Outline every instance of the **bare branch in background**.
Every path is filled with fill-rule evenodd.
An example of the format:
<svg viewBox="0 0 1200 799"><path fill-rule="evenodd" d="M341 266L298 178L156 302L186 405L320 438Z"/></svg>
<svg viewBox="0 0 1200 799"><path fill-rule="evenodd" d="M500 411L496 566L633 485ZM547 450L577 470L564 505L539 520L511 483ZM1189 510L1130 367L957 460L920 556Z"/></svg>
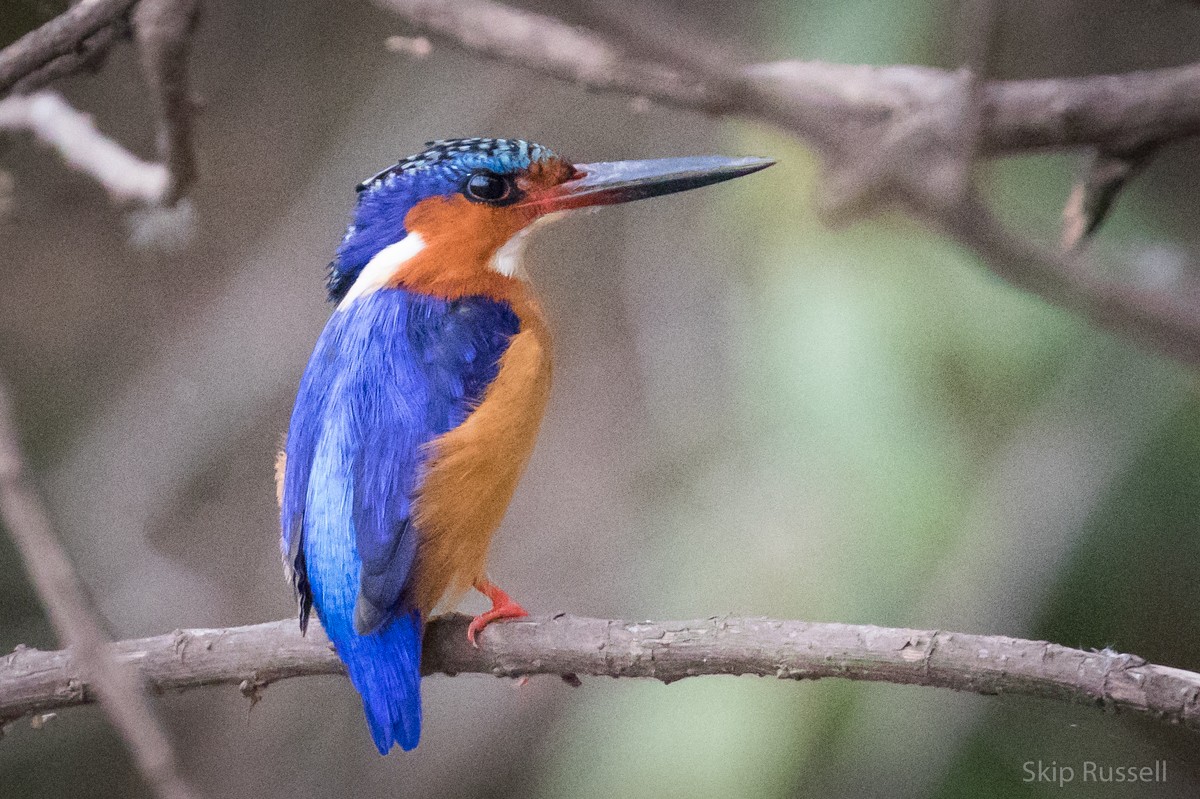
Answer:
<svg viewBox="0 0 1200 799"><path fill-rule="evenodd" d="M634 3L627 0L580 0L578 6L589 26L631 58L653 63L659 63L693 76L712 86L715 92L724 95L734 95L754 89L747 84L742 66L750 61L727 41L709 41L697 31L692 30L685 20L674 14L659 1Z"/></svg>
<svg viewBox="0 0 1200 799"><path fill-rule="evenodd" d="M197 169L192 135L194 108L187 78L187 62L199 10L198 0L140 0L133 12L132 21L146 79L156 100L159 123L159 149L170 176L164 202L172 206L186 193L196 178Z"/></svg>
<svg viewBox="0 0 1200 799"><path fill-rule="evenodd" d="M12 94L28 94L43 88L57 79L82 72L94 72L100 68L113 45L129 35L128 27L123 20L118 20L81 41L78 46L71 51L50 61L16 81L12 87Z"/></svg>
<svg viewBox="0 0 1200 799"><path fill-rule="evenodd" d="M398 15L418 27L450 38L468 49L486 56L519 64L567 81L591 88L638 94L670 104L716 114L737 111L731 97L721 96L665 67L632 59L606 41L586 31L549 17L515 10L499 4L477 0L466 2L439 2L435 0L376 0L377 5Z"/></svg>
<svg viewBox="0 0 1200 799"><path fill-rule="evenodd" d="M773 123L814 145L826 158L831 174L822 202L834 220L846 221L892 203L961 242L1001 278L1080 314L1094 324L1191 363L1200 365L1200 304L1192 291L1160 292L1100 279L1101 269L1078 255L1068 260L1006 232L980 200L947 189L946 164L962 164L963 76L941 70L908 66L870 67L794 61L754 65L741 69L742 81L709 80L681 65L665 46L657 53L670 67L645 56L654 37L639 38L639 59L622 58L619 49L600 36L546 16L516 10L490 0L375 0L376 4L420 28L452 39L467 49L597 89L614 90L699 112L742 115ZM971 152L980 157L1086 146L1110 152L1128 152L1200 134L1200 64L1183 67L1083 78L983 82L967 92L974 102ZM995 27L991 16L977 37L990 49Z"/></svg>
<svg viewBox="0 0 1200 799"><path fill-rule="evenodd" d="M1033 243L1008 230L977 197L969 197L955 205L923 205L925 198L910 198L910 211L930 225L978 255L991 271L1016 287L1032 292L1068 310L1075 312L1102 328L1117 332L1145 347L1193 364L1200 363L1200 314L1193 308L1194 296L1181 300L1172 294L1105 278L1079 252L1059 253Z"/></svg>
<svg viewBox="0 0 1200 799"><path fill-rule="evenodd" d="M194 112L187 76L187 62L199 9L199 0L85 0L0 51L0 99L5 108L7 129L29 129L59 150L71 165L96 177L116 200L136 200L146 204L174 206L194 183L197 172L192 133ZM55 80L99 65L113 44L128 33L127 14L131 11L145 75L158 107L159 146L164 166L146 164L97 132L89 119L50 94L22 103L23 95L41 88ZM98 144L94 153L89 150L88 141Z"/></svg>
<svg viewBox="0 0 1200 799"><path fill-rule="evenodd" d="M834 148L859 130L890 126L897 119L915 117L937 118L945 115L944 101L962 81L958 74L933 68L903 65L880 67L797 61L768 62L744 67L748 83L762 92L761 96L736 96L718 91L690 73L650 61L631 59L607 40L591 32L547 16L522 11L488 0L374 0L375 4L419 28L442 36L469 50L591 88L640 95L667 105L712 114L741 114L779 124L823 148ZM985 88L980 153L991 156L1069 147L1099 146L1118 151L1146 141L1174 140L1200 134L1200 79L1200 64L1183 67L1090 77L988 82Z"/></svg>
<svg viewBox="0 0 1200 799"><path fill-rule="evenodd" d="M47 91L29 95L14 95L0 100L0 131L29 132L39 141L55 149L67 165L88 175L98 181L115 201L122 202L136 201L154 205L162 201L168 185L168 169L162 164L145 162L99 131L90 116L77 110L56 93Z"/></svg>
<svg viewBox="0 0 1200 799"><path fill-rule="evenodd" d="M432 51L432 44L425 36L410 37L393 35L386 38L384 43L389 52L408 55L414 58L420 59L428 57Z"/></svg>
<svg viewBox="0 0 1200 799"><path fill-rule="evenodd" d="M159 725L136 672L112 654L100 619L94 613L67 553L58 540L25 465L4 387L0 384L0 517L16 544L39 597L63 643L67 644L76 679L94 688L95 695L127 745L140 772L161 799L189 799L197 795L180 775L176 759L166 734Z"/></svg>
<svg viewBox="0 0 1200 799"><path fill-rule="evenodd" d="M120 21L137 0L82 0L61 14L0 51L0 96L7 94L17 82L58 58L69 56L77 52L82 44L105 27Z"/></svg>
<svg viewBox="0 0 1200 799"><path fill-rule="evenodd" d="M1200 133L1200 65L1108 76L1022 81L987 81L969 77L988 63L995 33L996 6L988 2L971 48L976 69L963 75L916 66L864 67L790 61L741 67L679 52L719 50L694 40L685 49L671 45L661 30L618 28L616 33L634 57L599 36L549 17L512 9L490 0L376 0L377 4L424 29L450 38L471 50L594 88L617 91L707 113L739 114L771 122L810 142L825 155L831 173L822 201L832 221L845 221L894 203L942 231L1000 230L994 219L963 225L963 208L991 215L977 200L959 203L963 154L990 156L1087 145L1106 153L1132 153ZM1193 363L1200 363L1200 305L1185 292L1158 293L1099 280L1100 268L1078 256L1068 266L1044 249L1018 240L1021 264L1002 263L1014 253L994 236L955 235L999 275L1052 301L1082 314L1091 322ZM191 144L191 105L183 69L196 10L196 0L142 0L135 11L144 63L160 107L163 151L170 177L161 198L174 203L195 178L195 161ZM0 92L72 51L134 6L133 0L87 0L0 52ZM1089 204L1086 188L1080 198L1085 228L1098 224L1122 180L1102 180ZM64 74L72 62L53 70Z"/></svg>
<svg viewBox="0 0 1200 799"><path fill-rule="evenodd" d="M967 0L962 10L967 18L965 44L964 83L960 123L958 168L951 178L951 191L962 198L972 192L975 162L979 152L984 120L985 90L999 49L1000 15L1000 0Z"/></svg>
<svg viewBox="0 0 1200 799"><path fill-rule="evenodd" d="M422 673L483 673L507 678L543 674L649 678L669 682L701 675L754 675L800 680L830 677L946 688L989 695L1016 694L1149 715L1161 722L1200 731L1200 674L1147 663L1139 657L1108 651L1088 652L1045 642L937 631L735 617L675 622L632 622L557 615L491 625L483 632L479 649L468 644L465 633L470 617L453 614L431 620L426 633ZM137 664L148 683L159 691L181 690L226 683L257 692L272 682L299 676L344 673L344 668L322 633L301 637L295 619L234 628L186 630L114 645L122 661ZM0 717L13 718L93 701L91 687L70 653L19 649L0 660Z"/></svg>
<svg viewBox="0 0 1200 799"><path fill-rule="evenodd" d="M1159 149L1159 144L1151 143L1133 152L1121 153L1096 152L1088 166L1084 175L1074 186L1063 212L1063 224L1061 242L1062 249L1069 250L1081 244L1103 224L1117 197L1131 179L1135 177L1147 166Z"/></svg>

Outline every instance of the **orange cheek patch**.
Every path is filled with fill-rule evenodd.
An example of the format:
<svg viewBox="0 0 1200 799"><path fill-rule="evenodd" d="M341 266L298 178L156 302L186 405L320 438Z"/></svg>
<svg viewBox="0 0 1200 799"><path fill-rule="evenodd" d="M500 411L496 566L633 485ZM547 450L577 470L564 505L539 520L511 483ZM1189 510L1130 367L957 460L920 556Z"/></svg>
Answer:
<svg viewBox="0 0 1200 799"><path fill-rule="evenodd" d="M495 207L471 201L459 195L451 197L434 197L421 201L411 208L403 222L409 233L418 233L425 244L423 249L399 269L388 285L452 299L468 295L484 295L500 300L509 300L515 289L515 279L498 274L489 265L495 253L534 218L532 214L515 206Z"/></svg>

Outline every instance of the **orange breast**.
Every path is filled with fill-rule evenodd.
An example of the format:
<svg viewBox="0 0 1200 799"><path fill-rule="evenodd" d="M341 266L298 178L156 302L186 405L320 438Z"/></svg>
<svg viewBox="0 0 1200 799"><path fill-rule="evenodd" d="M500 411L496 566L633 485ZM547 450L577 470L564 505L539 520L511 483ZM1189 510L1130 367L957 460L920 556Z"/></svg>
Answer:
<svg viewBox="0 0 1200 799"><path fill-rule="evenodd" d="M484 575L490 542L502 519L534 447L550 388L551 376L550 338L542 313L533 299L521 292L512 302L521 324L500 361L498 373L479 405L461 425L432 441L426 476L416 494L413 513L420 536L415 571L414 604L427 616L447 592L455 599Z"/></svg>

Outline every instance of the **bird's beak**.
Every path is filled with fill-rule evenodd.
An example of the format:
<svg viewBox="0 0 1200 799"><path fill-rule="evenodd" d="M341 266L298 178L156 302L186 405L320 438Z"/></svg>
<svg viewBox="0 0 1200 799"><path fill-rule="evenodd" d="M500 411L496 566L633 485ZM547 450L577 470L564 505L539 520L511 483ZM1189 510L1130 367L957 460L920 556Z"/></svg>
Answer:
<svg viewBox="0 0 1200 799"><path fill-rule="evenodd" d="M775 164L772 159L754 157L732 158L705 156L581 164L575 166L576 177L529 198L521 204L534 207L539 214L626 202L693 189L747 175Z"/></svg>

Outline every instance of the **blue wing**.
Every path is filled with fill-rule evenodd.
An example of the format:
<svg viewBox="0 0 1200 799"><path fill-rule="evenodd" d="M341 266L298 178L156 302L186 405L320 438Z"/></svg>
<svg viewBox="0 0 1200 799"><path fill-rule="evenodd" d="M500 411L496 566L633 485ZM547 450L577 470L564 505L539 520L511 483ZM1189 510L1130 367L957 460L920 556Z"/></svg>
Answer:
<svg viewBox="0 0 1200 799"><path fill-rule="evenodd" d="M281 496L281 546L285 567L296 591L299 602L299 622L302 633L306 632L313 600L303 545L304 537L303 528L307 493L319 437L323 430L328 397L339 371L342 330L331 319L318 341L300 382L286 440L283 490Z"/></svg>
<svg viewBox="0 0 1200 799"><path fill-rule="evenodd" d="M302 628L314 602L325 629L334 642L363 698L377 743L384 752L393 739L414 744L420 711L400 712L415 698L421 619L405 601L419 537L411 521L411 498L420 481L424 445L464 421L497 373L498 360L520 324L508 305L477 297L446 301L386 288L356 300L348 309L335 311L318 342L300 386L288 436L282 508L283 547L300 599Z"/></svg>
<svg viewBox="0 0 1200 799"><path fill-rule="evenodd" d="M495 377L501 355L520 324L509 306L477 296L449 302L389 288L375 293L334 314L318 342L301 382L289 430L282 507L283 548L304 609L311 605L304 540L314 461L322 436L338 433L340 458L326 467L339 472L348 466L352 480L351 521L362 569L359 598L367 605L355 613L359 633L375 628L400 600L415 553L416 535L410 528L411 499L419 479L422 446L461 423Z"/></svg>

